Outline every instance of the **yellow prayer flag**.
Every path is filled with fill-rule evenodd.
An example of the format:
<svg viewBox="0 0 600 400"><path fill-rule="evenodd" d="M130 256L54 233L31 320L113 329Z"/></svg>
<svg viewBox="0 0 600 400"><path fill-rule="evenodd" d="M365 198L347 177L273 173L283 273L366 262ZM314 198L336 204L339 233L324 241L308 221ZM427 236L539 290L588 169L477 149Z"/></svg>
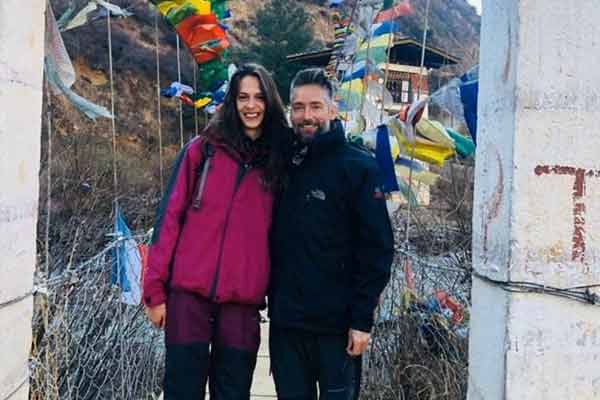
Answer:
<svg viewBox="0 0 600 400"><path fill-rule="evenodd" d="M158 4L158 8L160 13L164 16L166 16L171 9L178 6L178 3L175 1L165 1Z"/></svg>
<svg viewBox="0 0 600 400"><path fill-rule="evenodd" d="M209 104L212 100L210 97L204 97L199 99L194 102L194 107L197 108L201 108Z"/></svg>
<svg viewBox="0 0 600 400"><path fill-rule="evenodd" d="M206 0L171 0L169 1L164 1L158 4L158 8L161 14L165 16L174 8L182 6L189 4L193 6L196 10L196 15L207 15L211 13L211 5L210 1Z"/></svg>
<svg viewBox="0 0 600 400"><path fill-rule="evenodd" d="M387 33L389 34L386 34L382 35L370 40L370 46L368 41L364 41L360 46L359 51L362 50L366 51L369 46L371 49L376 48L383 47L387 48L388 44L392 43L392 45L394 41L390 42L390 37L392 34Z"/></svg>

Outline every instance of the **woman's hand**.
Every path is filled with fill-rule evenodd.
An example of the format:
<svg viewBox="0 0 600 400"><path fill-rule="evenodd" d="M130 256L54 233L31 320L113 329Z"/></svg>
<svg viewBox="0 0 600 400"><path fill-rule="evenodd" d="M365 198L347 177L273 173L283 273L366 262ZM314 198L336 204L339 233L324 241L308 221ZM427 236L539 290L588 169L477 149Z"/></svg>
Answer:
<svg viewBox="0 0 600 400"><path fill-rule="evenodd" d="M145 312L147 316L150 320L157 328L164 329L166 322L166 304L165 303L152 307L145 307Z"/></svg>

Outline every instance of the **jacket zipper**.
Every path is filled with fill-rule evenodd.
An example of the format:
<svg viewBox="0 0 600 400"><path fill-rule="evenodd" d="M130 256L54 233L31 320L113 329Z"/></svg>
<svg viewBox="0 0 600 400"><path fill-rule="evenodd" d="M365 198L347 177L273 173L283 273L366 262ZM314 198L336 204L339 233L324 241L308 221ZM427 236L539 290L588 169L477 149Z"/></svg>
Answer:
<svg viewBox="0 0 600 400"><path fill-rule="evenodd" d="M206 182L211 160L214 155L214 150L212 146L209 142L205 142L202 152L203 153L202 170L199 176L197 193L193 202L193 208L197 210L201 204L201 200Z"/></svg>
<svg viewBox="0 0 600 400"><path fill-rule="evenodd" d="M240 164L238 170L237 174L234 188L232 196L229 204L227 210L224 229L220 244L219 256L217 262L217 268L211 286L209 297L212 301L216 299L216 294L217 286L219 278L224 245L224 241L226 236L229 225L229 221L234 198L244 177L250 168L250 164Z"/></svg>
<svg viewBox="0 0 600 400"><path fill-rule="evenodd" d="M204 162L204 164L199 180L197 193L193 202L193 209L200 209L201 200L204 190L209 169L210 169L210 158L207 158Z"/></svg>

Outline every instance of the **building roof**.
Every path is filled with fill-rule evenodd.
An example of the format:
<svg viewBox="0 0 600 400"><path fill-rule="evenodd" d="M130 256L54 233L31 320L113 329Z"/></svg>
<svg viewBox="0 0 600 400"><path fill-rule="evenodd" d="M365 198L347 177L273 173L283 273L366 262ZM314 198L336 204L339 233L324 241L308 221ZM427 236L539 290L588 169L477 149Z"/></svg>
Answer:
<svg viewBox="0 0 600 400"><path fill-rule="evenodd" d="M422 48L421 43L414 39L407 37L395 37L393 46L390 53L390 61L397 64L418 66L420 64ZM294 54L287 56L287 61L302 63L306 65L324 67L328 64L333 50L332 48L326 48L316 51ZM425 67L430 68L439 68L443 66L457 64L461 59L443 50L429 46L425 46Z"/></svg>

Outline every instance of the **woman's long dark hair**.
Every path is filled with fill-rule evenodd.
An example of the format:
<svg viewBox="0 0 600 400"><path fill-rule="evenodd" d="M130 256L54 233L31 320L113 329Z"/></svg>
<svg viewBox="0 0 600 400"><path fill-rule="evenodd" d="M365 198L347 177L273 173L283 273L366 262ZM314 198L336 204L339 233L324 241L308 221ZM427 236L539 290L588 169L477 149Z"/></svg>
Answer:
<svg viewBox="0 0 600 400"><path fill-rule="evenodd" d="M247 137L244 130L244 126L237 110L236 101L242 79L247 76L253 76L258 79L265 103L265 109L264 118L262 122L260 142L264 145L268 153L264 169L264 181L267 188L274 191L280 189L284 179L286 159L286 152L290 142L290 132L285 115L284 107L275 83L271 76L263 66L256 64L250 63L242 66L233 74L223 104L211 119L206 130L206 135L226 144L241 155L251 154L253 144Z"/></svg>

